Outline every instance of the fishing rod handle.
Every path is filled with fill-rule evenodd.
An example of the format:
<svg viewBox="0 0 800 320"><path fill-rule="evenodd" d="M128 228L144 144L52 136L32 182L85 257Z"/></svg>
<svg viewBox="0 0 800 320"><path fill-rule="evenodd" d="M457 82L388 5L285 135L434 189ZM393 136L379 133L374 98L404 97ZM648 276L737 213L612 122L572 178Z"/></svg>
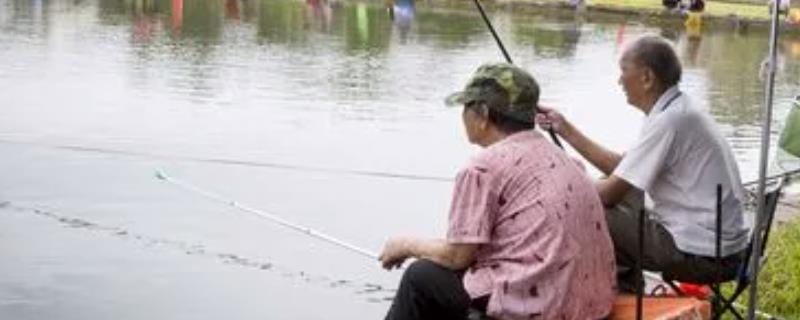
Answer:
<svg viewBox="0 0 800 320"><path fill-rule="evenodd" d="M558 146L559 148L564 149L564 148L552 127L547 130L550 137L554 144Z"/></svg>

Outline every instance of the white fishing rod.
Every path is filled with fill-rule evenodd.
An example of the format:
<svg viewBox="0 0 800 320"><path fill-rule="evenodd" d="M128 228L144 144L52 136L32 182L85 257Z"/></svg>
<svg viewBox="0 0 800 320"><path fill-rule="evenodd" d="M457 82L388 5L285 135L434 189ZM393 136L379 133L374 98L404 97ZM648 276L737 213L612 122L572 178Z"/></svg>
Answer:
<svg viewBox="0 0 800 320"><path fill-rule="evenodd" d="M158 179L204 197L230 206L242 211L250 213L259 217L276 223L283 226L324 241L359 254L374 260L378 260L378 255L374 253L316 230L293 223L273 214L258 210L226 198L222 196L200 188L167 175L164 171L156 170L155 177Z"/></svg>

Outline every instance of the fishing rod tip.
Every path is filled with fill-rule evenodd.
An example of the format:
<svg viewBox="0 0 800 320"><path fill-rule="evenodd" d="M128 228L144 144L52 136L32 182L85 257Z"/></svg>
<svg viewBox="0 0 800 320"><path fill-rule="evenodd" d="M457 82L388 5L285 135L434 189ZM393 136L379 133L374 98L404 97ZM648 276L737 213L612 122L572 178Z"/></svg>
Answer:
<svg viewBox="0 0 800 320"><path fill-rule="evenodd" d="M156 170L154 175L155 175L156 178L162 180L166 180L167 178L166 174L165 174L160 170Z"/></svg>

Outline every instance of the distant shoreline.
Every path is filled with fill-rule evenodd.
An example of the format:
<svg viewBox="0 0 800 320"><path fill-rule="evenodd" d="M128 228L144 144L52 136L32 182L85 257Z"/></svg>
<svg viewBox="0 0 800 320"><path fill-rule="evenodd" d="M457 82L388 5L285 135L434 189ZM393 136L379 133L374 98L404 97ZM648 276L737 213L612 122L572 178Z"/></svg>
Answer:
<svg viewBox="0 0 800 320"><path fill-rule="evenodd" d="M578 9L571 7L568 0L483 0L483 4L490 10L501 10L526 13L541 13L542 9L563 14L571 14L575 13L591 15L596 14L623 15L639 20L663 22L681 24L686 20L687 15L683 13L668 11L663 8L660 1L654 0L584 0L584 4ZM761 28L768 28L771 18L767 2L755 3L749 0L730 0L726 1L706 1L706 9L702 14L702 24L711 28L730 28L735 30L752 27ZM456 0L416 0L433 6L442 5L469 8L473 6L472 1ZM782 22L783 30L794 33L800 31L800 24L790 24ZM795 4L793 9L800 15L800 9ZM781 15L782 20L787 15Z"/></svg>

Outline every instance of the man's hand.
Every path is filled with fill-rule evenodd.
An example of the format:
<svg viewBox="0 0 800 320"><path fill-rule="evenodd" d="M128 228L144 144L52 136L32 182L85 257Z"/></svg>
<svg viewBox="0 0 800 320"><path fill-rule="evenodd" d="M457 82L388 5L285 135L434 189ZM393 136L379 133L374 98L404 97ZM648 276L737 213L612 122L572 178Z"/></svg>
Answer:
<svg viewBox="0 0 800 320"><path fill-rule="evenodd" d="M409 239L401 237L396 237L394 238L390 238L385 244L382 252L379 257L382 267L388 270L399 268L407 258L411 257L411 252L409 248Z"/></svg>
<svg viewBox="0 0 800 320"><path fill-rule="evenodd" d="M536 115L535 122L543 129L547 130L551 129L560 136L579 153L586 160L601 171L604 175L611 175L621 159L620 155L605 148L587 137L561 114L552 107L539 105L538 107L539 111Z"/></svg>
<svg viewBox="0 0 800 320"><path fill-rule="evenodd" d="M552 129L556 133L563 136L567 127L569 125L566 119L562 114L551 107L539 105L538 107L539 111L535 117L535 121L542 129L547 130Z"/></svg>

